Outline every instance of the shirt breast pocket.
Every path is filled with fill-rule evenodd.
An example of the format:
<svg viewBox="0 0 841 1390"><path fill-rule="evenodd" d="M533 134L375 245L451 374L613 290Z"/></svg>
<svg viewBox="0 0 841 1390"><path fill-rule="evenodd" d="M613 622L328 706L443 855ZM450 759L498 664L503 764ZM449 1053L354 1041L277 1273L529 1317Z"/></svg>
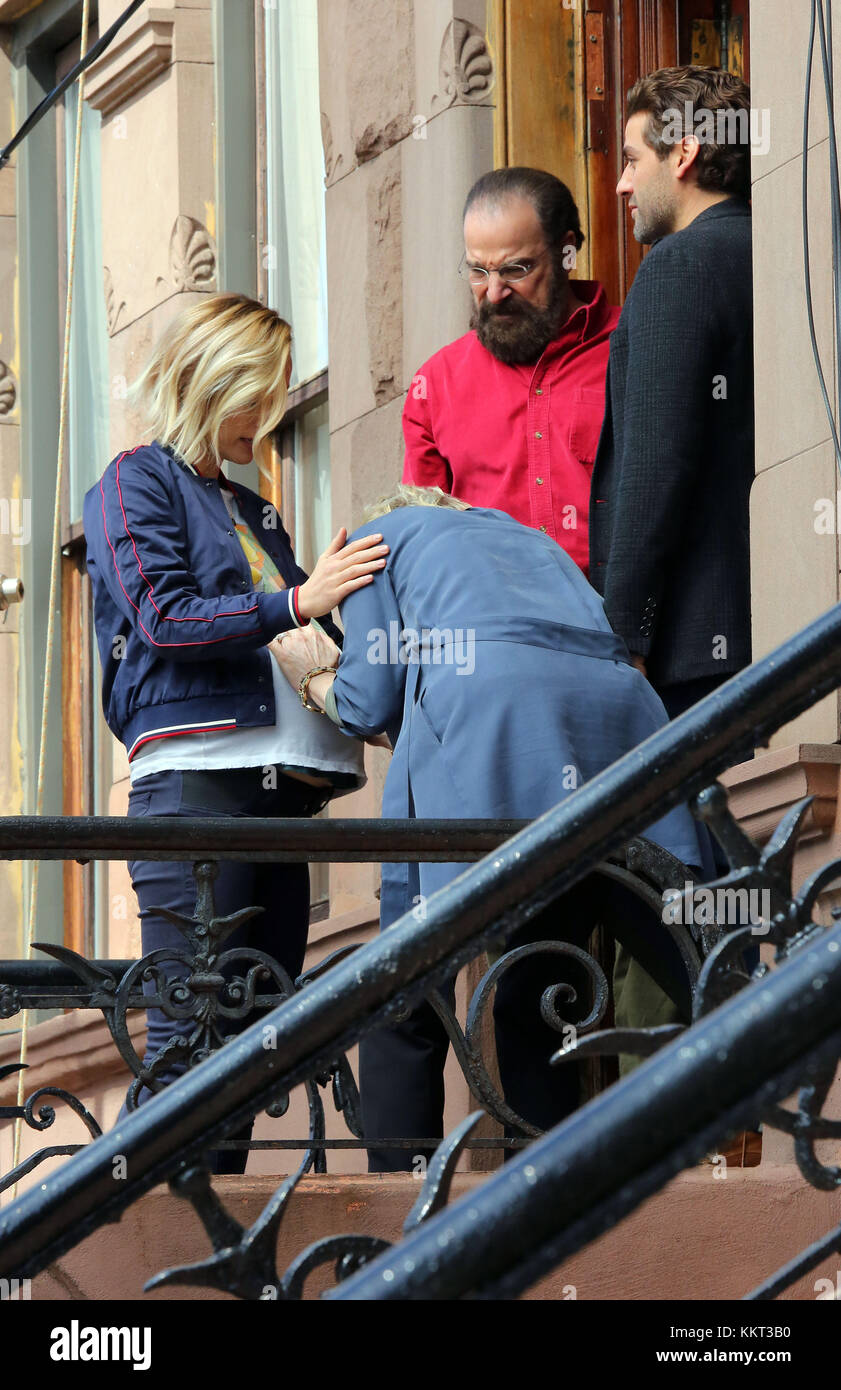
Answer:
<svg viewBox="0 0 841 1390"><path fill-rule="evenodd" d="M572 454L582 464L592 469L596 456L605 410L605 396L603 391L591 389L579 389L574 393L570 408L569 437L569 447Z"/></svg>

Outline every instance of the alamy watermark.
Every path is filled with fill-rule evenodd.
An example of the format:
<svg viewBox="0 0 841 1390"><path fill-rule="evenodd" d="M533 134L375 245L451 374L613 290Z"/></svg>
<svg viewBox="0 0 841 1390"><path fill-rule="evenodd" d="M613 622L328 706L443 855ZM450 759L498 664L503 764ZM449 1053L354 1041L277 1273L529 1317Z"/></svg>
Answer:
<svg viewBox="0 0 841 1390"><path fill-rule="evenodd" d="M31 1278L3 1277L0 1280L0 1302L11 1301L30 1301L32 1296L31 1287Z"/></svg>
<svg viewBox="0 0 841 1390"><path fill-rule="evenodd" d="M770 929L772 915L770 890L741 888L705 887L686 882L683 889L668 889L663 894L662 921L667 924L707 926L750 927L753 935L766 935Z"/></svg>
<svg viewBox="0 0 841 1390"><path fill-rule="evenodd" d="M12 544L20 546L27 545L31 538L31 498L12 498L0 497L0 535L11 536Z"/></svg>
<svg viewBox="0 0 841 1390"><path fill-rule="evenodd" d="M368 646L367 659L371 665L407 665L415 663L423 665L455 665L457 675L470 675L475 669L475 633L473 629L454 628L402 628L397 621L390 621L387 632L384 628L372 628L367 635Z"/></svg>
<svg viewBox="0 0 841 1390"><path fill-rule="evenodd" d="M152 1334L150 1326L116 1326L100 1327L85 1325L73 1318L68 1326L58 1325L51 1330L50 1358L54 1361L94 1362L111 1361L131 1362L134 1370L149 1370L152 1358Z"/></svg>
<svg viewBox="0 0 841 1390"><path fill-rule="evenodd" d="M660 137L663 143L674 144L692 135L699 144L714 143L720 146L726 145L749 146L757 153L766 154L770 151L771 129L771 112L769 108L722 108L714 112L706 108L695 108L691 101L685 101L683 112L677 107L668 108L663 113L664 124Z"/></svg>

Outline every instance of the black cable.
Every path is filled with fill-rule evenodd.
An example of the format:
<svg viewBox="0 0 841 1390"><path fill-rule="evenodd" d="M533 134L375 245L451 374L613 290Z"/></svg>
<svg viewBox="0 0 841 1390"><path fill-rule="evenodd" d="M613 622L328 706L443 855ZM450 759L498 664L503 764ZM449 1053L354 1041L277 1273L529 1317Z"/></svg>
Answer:
<svg viewBox="0 0 841 1390"><path fill-rule="evenodd" d="M821 19L823 15L821 0L811 0L811 19L807 55L803 133L802 206L802 226L807 316L811 343L821 392L830 427L838 466L841 471L841 448L832 407L828 393L816 336L811 285L811 271L808 210L809 111L811 94L814 45L819 3L821 6Z"/></svg>
<svg viewBox="0 0 841 1390"><path fill-rule="evenodd" d="M841 413L841 358L838 353L841 348L841 217L837 216L841 194L836 182L834 186L833 207L835 225L839 228L839 236L834 242L832 273L834 286L836 353L835 363L836 379L836 403L837 409L836 420ZM826 50L828 54L828 98L830 109L829 118L832 135L835 139L834 61L832 30L832 7L831 0L827 0L826 17Z"/></svg>
<svg viewBox="0 0 841 1390"><path fill-rule="evenodd" d="M11 154L79 75L83 71L101 55L121 28L138 9L145 0L131 0L130 4L109 29L71 70L65 76L59 84L44 98L27 118L9 142L0 152L0 169L4 168Z"/></svg>
<svg viewBox="0 0 841 1390"><path fill-rule="evenodd" d="M832 57L827 30L831 35L831 0L827 0L829 19L826 27L823 0L818 0L817 16L821 43L821 53L829 132L830 178L830 200L832 223L832 267L836 377L836 420L841 406L838 396L838 367L841 362L841 272L841 183L839 179L839 170L835 115Z"/></svg>

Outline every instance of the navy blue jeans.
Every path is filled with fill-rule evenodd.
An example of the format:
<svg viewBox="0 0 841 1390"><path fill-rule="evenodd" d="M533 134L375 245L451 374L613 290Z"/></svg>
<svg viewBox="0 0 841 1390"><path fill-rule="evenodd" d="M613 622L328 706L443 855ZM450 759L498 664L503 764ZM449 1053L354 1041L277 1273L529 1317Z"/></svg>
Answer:
<svg viewBox="0 0 841 1390"><path fill-rule="evenodd" d="M296 817L315 815L328 800L328 789L315 788L284 775L278 768L270 778L263 767L205 772L162 771L136 780L129 794L128 817L163 816L214 817ZM293 980L302 971L309 925L309 875L307 863L258 863L218 861L219 872L214 884L216 916L224 917L250 905L265 909L230 935L223 944L222 951L245 947L266 952L279 962ZM162 948L185 949L187 944L180 930L154 909L165 908L191 918L196 909L196 888L191 861L132 860L128 866L140 910L143 955ZM172 1020L161 1009L148 1009L145 1065L172 1036L189 1036L196 1026L194 1019ZM216 1151L213 1171L231 1173L244 1171L248 1151ZM237 1034L256 1020L257 1012L247 1017L222 1021L225 1037ZM163 961L162 969L167 979L183 977L189 972L176 962ZM173 1063L160 1076L167 1084L185 1071L184 1064ZM250 1138L251 1123L230 1138ZM146 1102L151 1094L145 1087L139 1094L138 1104ZM155 991L150 983L145 992Z"/></svg>

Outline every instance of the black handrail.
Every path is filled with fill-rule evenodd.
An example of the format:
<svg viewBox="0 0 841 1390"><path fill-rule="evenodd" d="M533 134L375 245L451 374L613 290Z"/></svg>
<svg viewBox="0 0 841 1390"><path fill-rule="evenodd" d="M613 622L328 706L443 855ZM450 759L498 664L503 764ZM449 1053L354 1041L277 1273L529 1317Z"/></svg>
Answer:
<svg viewBox="0 0 841 1390"><path fill-rule="evenodd" d="M841 926L816 938L770 976L716 1009L558 1127L537 1140L487 1181L325 1296L336 1299L513 1298L590 1241L614 1225L683 1169L709 1154L728 1132L754 1126L771 1105L810 1079L809 1058L817 1073L841 1054Z"/></svg>
<svg viewBox="0 0 841 1390"><path fill-rule="evenodd" d="M0 860L121 860L125 859L182 860L205 858L224 860L292 862L303 860L333 862L469 862L481 858L530 823L526 820L424 819L300 819L251 817L238 821L222 817L48 817L0 817Z"/></svg>
<svg viewBox="0 0 841 1390"><path fill-rule="evenodd" d="M104 1222L115 1219L132 1201L298 1082L317 1074L372 1027L452 973L488 938L512 930L588 873L598 862L679 802L701 791L717 773L841 683L841 604L647 740L430 899L422 923L409 912L380 937L312 981L306 989L157 1096L0 1213L0 1273L33 1274ZM126 1156L128 1179L115 1184L111 1159L118 1153ZM274 1027L277 1048L264 1047L265 1027Z"/></svg>

